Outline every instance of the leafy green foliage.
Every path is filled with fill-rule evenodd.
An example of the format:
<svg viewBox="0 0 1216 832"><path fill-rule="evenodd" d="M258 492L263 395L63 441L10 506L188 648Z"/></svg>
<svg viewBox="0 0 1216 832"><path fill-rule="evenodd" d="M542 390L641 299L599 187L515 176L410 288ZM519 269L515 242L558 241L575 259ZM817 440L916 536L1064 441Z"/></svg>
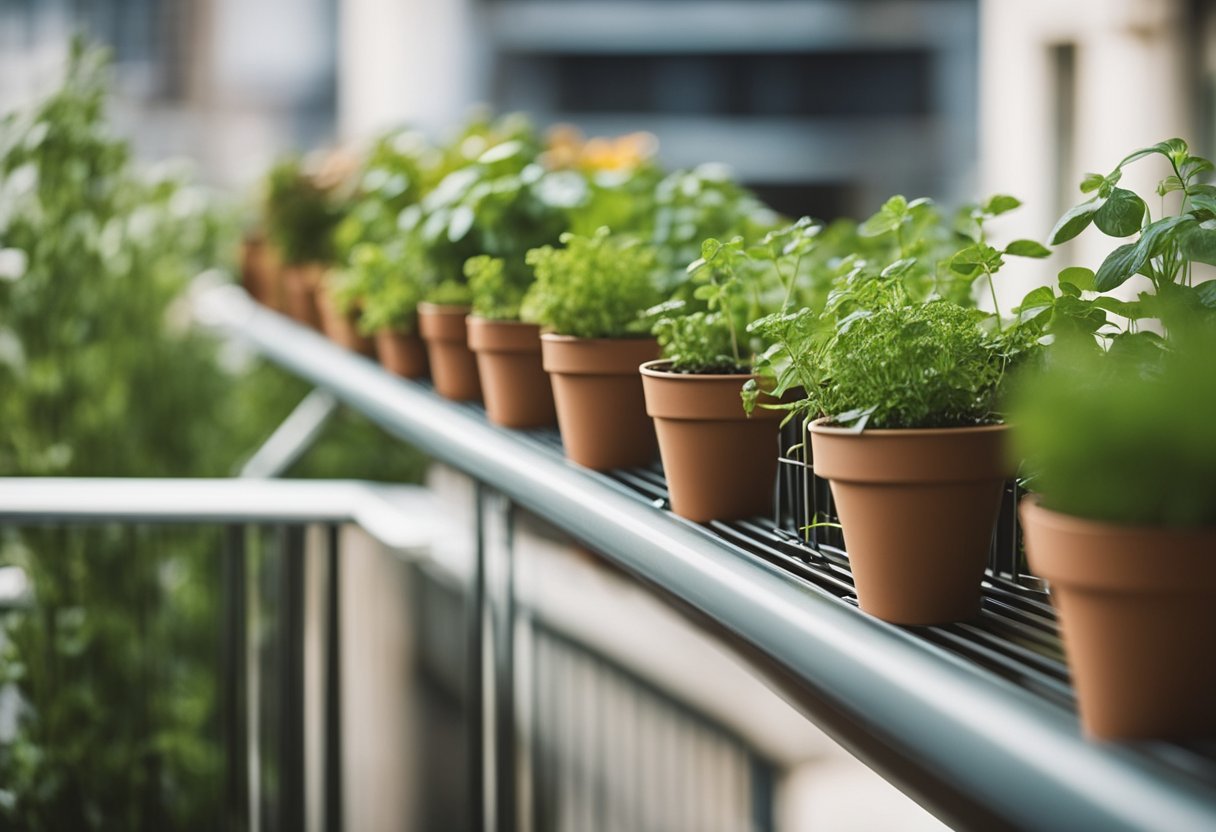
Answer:
<svg viewBox="0 0 1216 832"><path fill-rule="evenodd" d="M430 303L442 306L470 306L473 300L471 289L466 283L453 279L441 282L428 289L425 294L425 300Z"/></svg>
<svg viewBox="0 0 1216 832"><path fill-rule="evenodd" d="M712 237L702 243L701 256L687 267L693 289L691 303L677 297L652 311L649 316L656 318L654 330L675 370L693 372L750 372L756 354L766 346L756 327L749 327L749 323L766 314L782 314L795 303L822 305L822 297L816 301L815 290L827 290L813 279L820 271L803 269L803 263L811 261L822 226L805 217L785 227L771 230L752 246L740 236L724 243ZM703 304L703 310L692 304Z"/></svg>
<svg viewBox="0 0 1216 832"><path fill-rule="evenodd" d="M545 246L528 251L526 261L535 271L536 281L528 292L523 305L524 318L550 328L556 333L585 338L617 338L637 336L645 332L646 326L641 314L660 298L656 283L657 258L653 249L631 239L612 235L605 227L588 237L567 233L560 238L565 248Z"/></svg>
<svg viewBox="0 0 1216 832"><path fill-rule="evenodd" d="M1118 287L1138 273L1150 279L1158 293L1165 284L1176 283L1191 286L1191 262L1216 263L1216 187L1198 181L1214 168L1210 161L1190 154L1186 141L1175 138L1135 151L1127 156L1108 175L1088 174L1082 180L1081 191L1095 196L1067 211L1051 232L1051 244L1059 244L1077 236L1092 224L1109 237L1124 238L1140 233L1136 241L1117 246L1095 272L1094 291L1106 292ZM1130 190L1118 187L1125 165L1153 156L1161 156L1169 163L1171 172L1158 185L1157 194L1161 199L1161 215L1155 221L1145 200ZM1165 197L1176 192L1180 195L1178 213L1166 215Z"/></svg>
<svg viewBox="0 0 1216 832"><path fill-rule="evenodd" d="M335 231L342 219L344 207L333 186L321 183L316 176L305 169L302 160L296 157L288 157L279 161L267 175L264 215L268 234L277 246L285 264L296 264L312 262L329 263L335 259Z"/></svg>
<svg viewBox="0 0 1216 832"><path fill-rule="evenodd" d="M496 320L518 320L524 292L516 285L508 281L505 274L505 262L500 258L492 258L486 255L480 255L465 262L465 273L472 296L472 312L479 317Z"/></svg>
<svg viewBox="0 0 1216 832"><path fill-rule="evenodd" d="M359 327L364 334L370 335L385 329L403 333L414 332L417 326L417 307L426 293L424 266L421 255L409 248L408 241L400 240L387 244L363 243L355 246L349 257L350 265L347 271L349 282L344 292L348 298L358 298L361 308Z"/></svg>
<svg viewBox="0 0 1216 832"><path fill-rule="evenodd" d="M138 170L104 121L106 77L103 55L76 45L64 87L34 108L0 120L0 312L0 416L0 474L24 476L224 476L306 392L305 385L265 367L237 375L218 363L214 344L190 327L178 297L193 274L222 262L221 251L234 250L234 227L214 213L210 200L179 172ZM62 529L8 529L0 539L0 563L21 565L32 579L36 597L32 610L4 614L0 680L15 686L23 702L12 733L0 745L0 828L28 830L221 829L223 761L217 731L217 529L124 528ZM340 457L347 468L327 468L329 475L373 474L397 480L417 478L420 458L407 450L387 452L384 436L345 413L300 467L317 473Z"/></svg>
<svg viewBox="0 0 1216 832"><path fill-rule="evenodd" d="M1043 257L1047 249L1032 241L1018 239L999 250L988 241L986 227L992 219L1021 205L1013 196L998 195L961 213L948 230L928 200L893 197L858 229L859 239L879 242L863 248L847 236L823 275L829 290L822 308L784 309L755 320L748 329L771 343L755 364L770 379L777 395L799 387L806 397L787 409L810 417L825 415L857 429L959 426L979 424L996 419L994 402L1007 369L1038 350L1042 319L1030 315L1004 320L996 303L993 279L1009 256ZM971 285L981 277L987 282L996 312L980 312L950 298L971 299Z"/></svg>
<svg viewBox="0 0 1216 832"><path fill-rule="evenodd" d="M1004 372L1004 360L980 325L980 315L951 302L939 300L920 304L892 303L867 314L859 314L843 323L821 353L822 365L829 381L820 391L820 409L841 423L878 428L919 428L969 426L995 421L995 397Z"/></svg>
<svg viewBox="0 0 1216 832"><path fill-rule="evenodd" d="M1123 524L1209 528L1216 525L1216 435L1212 430L1211 414L1216 411L1216 373L1212 373L1211 356L1216 354L1216 330L1210 316L1178 315L1167 311L1168 338L1145 332L1120 339L1108 350L1100 349L1091 338L1065 337L1056 340L1040 366L1017 380L1009 404L1017 454L1025 459L1032 485L1048 508L1081 517Z"/></svg>

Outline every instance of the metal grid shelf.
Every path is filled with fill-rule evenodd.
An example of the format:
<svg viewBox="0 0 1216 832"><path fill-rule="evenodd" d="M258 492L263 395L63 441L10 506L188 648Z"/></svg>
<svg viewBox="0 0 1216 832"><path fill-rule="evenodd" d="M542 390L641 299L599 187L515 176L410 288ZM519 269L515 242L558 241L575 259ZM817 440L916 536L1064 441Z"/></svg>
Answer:
<svg viewBox="0 0 1216 832"><path fill-rule="evenodd" d="M1011 484L1006 493L988 570L983 585L982 611L979 620L942 626L901 628L948 652L1070 712L1075 712L1075 700L1055 615L1047 593L1037 579L1014 568L1018 539L1015 507L1020 494ZM841 602L855 608L858 604L847 556L836 529L827 529L824 538L832 542L806 541L795 531L803 518L813 517L815 512L790 507L791 487L790 471L783 471L778 489L776 518L759 517L741 521L717 521L701 526L706 535L735 550L741 556L759 558L839 598ZM1167 768L1172 775L1187 777L1204 786L1216 786L1216 742L1174 743L1135 743L1136 750ZM669 510L669 496L662 466L656 462L653 466L595 474L620 484L659 511ZM523 439L559 456L564 452L558 431L546 429L514 432ZM827 483L813 475L801 460L782 458L783 467L795 467L819 496L820 504L831 506ZM486 419L482 405L462 402L459 406L478 418Z"/></svg>

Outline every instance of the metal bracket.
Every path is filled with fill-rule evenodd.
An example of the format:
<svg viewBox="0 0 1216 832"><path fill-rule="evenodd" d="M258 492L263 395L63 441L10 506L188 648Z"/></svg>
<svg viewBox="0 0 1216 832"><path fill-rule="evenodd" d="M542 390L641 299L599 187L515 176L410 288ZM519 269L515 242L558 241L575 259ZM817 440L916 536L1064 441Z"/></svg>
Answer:
<svg viewBox="0 0 1216 832"><path fill-rule="evenodd" d="M274 478L282 475L315 443L323 429L338 407L338 402L331 394L320 389L313 389L292 411L261 446L255 451L241 467L238 476L245 478Z"/></svg>

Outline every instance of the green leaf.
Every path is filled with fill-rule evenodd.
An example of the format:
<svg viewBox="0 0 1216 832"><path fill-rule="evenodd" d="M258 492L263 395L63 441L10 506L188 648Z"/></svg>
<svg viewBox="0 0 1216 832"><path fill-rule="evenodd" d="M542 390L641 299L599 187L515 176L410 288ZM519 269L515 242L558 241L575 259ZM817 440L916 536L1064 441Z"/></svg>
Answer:
<svg viewBox="0 0 1216 832"><path fill-rule="evenodd" d="M1049 244L1058 245L1076 237L1093 221L1094 214L1102 207L1103 200L1096 198L1089 201L1075 206L1063 215L1052 230L1049 236Z"/></svg>
<svg viewBox="0 0 1216 832"><path fill-rule="evenodd" d="M1198 187L1192 187L1188 196L1192 207L1192 209L1208 211L1216 215L1216 189L1209 190L1210 186L1202 186L1205 190L1199 190Z"/></svg>
<svg viewBox="0 0 1216 832"><path fill-rule="evenodd" d="M1015 256L1035 258L1044 258L1050 256L1051 250L1036 241L1025 239L1012 241L1005 249L1006 254Z"/></svg>
<svg viewBox="0 0 1216 832"><path fill-rule="evenodd" d="M1204 223L1187 227L1180 234L1179 241L1181 254L1189 261L1200 262L1216 266L1216 229L1204 227L1210 223Z"/></svg>
<svg viewBox="0 0 1216 832"><path fill-rule="evenodd" d="M1205 308L1212 309L1216 309L1216 280L1210 280L1199 284L1195 288L1200 301Z"/></svg>
<svg viewBox="0 0 1216 832"><path fill-rule="evenodd" d="M1090 269L1082 267L1069 267L1060 271L1058 275L1058 281L1062 284L1066 282L1071 284L1083 291L1093 291L1095 287L1095 277L1094 272Z"/></svg>
<svg viewBox="0 0 1216 832"><path fill-rule="evenodd" d="M895 261L884 268L879 276L885 278L889 278L898 277L906 272L916 264L916 258L904 258Z"/></svg>
<svg viewBox="0 0 1216 832"><path fill-rule="evenodd" d="M951 258L949 266L952 271L964 275L970 275L979 270L991 273L998 271L1003 263L1000 252L992 247L985 244L975 244L958 252Z"/></svg>
<svg viewBox="0 0 1216 832"><path fill-rule="evenodd" d="M993 216L997 216L1017 208L1022 204L1020 200L1010 195L998 194L991 197L983 204L982 209L985 213Z"/></svg>
<svg viewBox="0 0 1216 832"><path fill-rule="evenodd" d="M1110 195L1094 214L1093 222L1104 233L1113 237L1127 237L1140 230L1146 210L1146 206L1142 199L1132 191L1121 188L1114 188Z"/></svg>
<svg viewBox="0 0 1216 832"><path fill-rule="evenodd" d="M1148 259L1147 252L1136 243L1128 243L1118 247L1111 252L1101 265L1095 275L1095 290L1102 292L1106 292L1120 285L1136 273Z"/></svg>
<svg viewBox="0 0 1216 832"><path fill-rule="evenodd" d="M1105 177L1100 174L1094 173L1089 173L1084 176L1080 185L1080 190L1084 193L1090 193L1096 191L1102 186L1105 181Z"/></svg>
<svg viewBox="0 0 1216 832"><path fill-rule="evenodd" d="M1020 314L1044 307L1050 307L1054 305L1055 301L1055 296L1051 288L1046 286L1039 286L1032 290L1024 296L1020 305L1014 310Z"/></svg>
<svg viewBox="0 0 1216 832"><path fill-rule="evenodd" d="M1137 301L1126 301L1108 296L1103 296L1093 300L1093 305L1100 308L1129 319L1138 319L1144 316L1143 306Z"/></svg>
<svg viewBox="0 0 1216 832"><path fill-rule="evenodd" d="M473 209L466 205L459 205L452 211L447 228L448 239L452 242L457 242L463 239L471 228L476 218Z"/></svg>
<svg viewBox="0 0 1216 832"><path fill-rule="evenodd" d="M1119 163L1118 169L1137 160L1153 154L1159 154L1168 158L1172 157L1182 159L1186 157L1188 147L1185 141L1179 138L1174 138L1160 142L1149 147L1139 149L1128 155Z"/></svg>
<svg viewBox="0 0 1216 832"><path fill-rule="evenodd" d="M1109 254L1095 275L1095 290L1105 293L1118 286L1145 267L1151 257L1158 253L1159 249L1174 236L1175 229L1186 224L1195 222L1194 218L1188 215L1164 217L1152 223L1144 229L1138 242L1121 245Z"/></svg>
<svg viewBox="0 0 1216 832"><path fill-rule="evenodd" d="M1075 285L1066 281L1062 281L1058 284L1062 294L1075 298L1081 298L1081 290Z"/></svg>
<svg viewBox="0 0 1216 832"><path fill-rule="evenodd" d="M1164 196L1172 192L1185 189L1184 183L1175 175L1171 174L1159 182L1156 192L1160 196Z"/></svg>

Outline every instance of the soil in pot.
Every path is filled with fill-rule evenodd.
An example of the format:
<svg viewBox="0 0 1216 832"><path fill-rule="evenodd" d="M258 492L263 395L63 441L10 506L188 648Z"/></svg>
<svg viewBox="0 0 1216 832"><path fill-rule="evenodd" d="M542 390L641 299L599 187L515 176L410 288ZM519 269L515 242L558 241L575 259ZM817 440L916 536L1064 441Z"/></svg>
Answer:
<svg viewBox="0 0 1216 832"><path fill-rule="evenodd" d="M583 339L547 333L541 337L544 368L550 375L559 425L567 458L588 468L599 470L645 466L653 462L657 449L653 423L646 410L639 365L658 358L660 351L656 339Z"/></svg>
<svg viewBox="0 0 1216 832"><path fill-rule="evenodd" d="M557 422L551 383L542 363L540 332L539 326L522 322L493 320L471 316L467 320L469 348L475 353L488 418L495 424L518 429L551 426Z"/></svg>
<svg viewBox="0 0 1216 832"><path fill-rule="evenodd" d="M1035 496L1025 497L1020 508L1029 565L1035 574L1049 582L1076 691L1082 725L1088 736L1101 739L1183 739L1216 736L1216 663L1212 659L1216 629L1216 529L1171 529L1120 525L1073 517L1044 508Z"/></svg>
<svg viewBox="0 0 1216 832"><path fill-rule="evenodd" d="M282 277L286 312L293 318L300 323L320 331L322 327L316 296L326 268L320 262L283 266Z"/></svg>
<svg viewBox="0 0 1216 832"><path fill-rule="evenodd" d="M447 306L423 303L418 306L419 331L422 338L426 343L431 375L436 391L446 398L459 401L476 400L481 398L481 389L475 356L468 346L466 320L469 309L465 306Z"/></svg>
<svg viewBox="0 0 1216 832"><path fill-rule="evenodd" d="M699 522L747 518L772 512L779 451L778 440L779 424L785 413L757 407L749 418L743 409L740 393L745 382L756 376L677 373L669 371L670 361L654 361L641 365L647 412L653 418L674 514Z"/></svg>
<svg viewBox="0 0 1216 832"><path fill-rule="evenodd" d="M383 367L390 372L405 378L421 378L426 376L428 369L428 360L425 342L416 333L405 333L385 329L377 332L375 336L376 353Z"/></svg>
<svg viewBox="0 0 1216 832"><path fill-rule="evenodd" d="M317 291L317 305L324 333L333 341L341 346L369 357L375 357L374 345L371 339L361 334L358 329L358 314L353 310L346 312L341 311L331 292L323 284Z"/></svg>
<svg viewBox="0 0 1216 832"><path fill-rule="evenodd" d="M938 429L869 430L858 433L817 420L810 428L814 473L829 480L862 610L890 622L907 625L932 625L972 619L979 614L982 581L1004 482L1010 475L1004 449L1007 431L1004 425Z"/></svg>

